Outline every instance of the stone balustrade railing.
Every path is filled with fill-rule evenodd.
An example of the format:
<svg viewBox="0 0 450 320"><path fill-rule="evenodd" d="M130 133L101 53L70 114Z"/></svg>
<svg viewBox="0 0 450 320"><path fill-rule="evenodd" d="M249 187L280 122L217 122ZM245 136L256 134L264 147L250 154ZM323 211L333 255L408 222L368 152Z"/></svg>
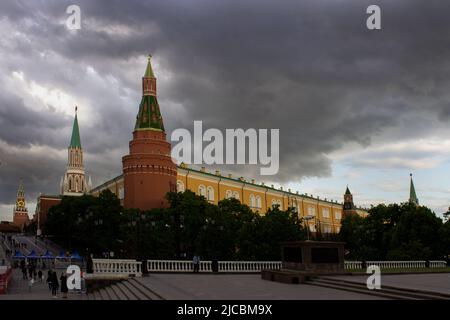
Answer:
<svg viewBox="0 0 450 320"><path fill-rule="evenodd" d="M219 261L219 272L259 272L262 270L270 269L271 270L280 270L282 265L281 261Z"/></svg>
<svg viewBox="0 0 450 320"><path fill-rule="evenodd" d="M423 260L417 261L366 261L366 266L372 265L376 265L381 268L388 269L406 269L423 268L427 268L427 262ZM345 269L349 270L362 269L363 265L362 261L345 261ZM446 261L431 260L433 261L429 261L429 268L445 268L447 265Z"/></svg>
<svg viewBox="0 0 450 320"><path fill-rule="evenodd" d="M347 271L348 270L362 269L362 261L345 261L344 263L344 267Z"/></svg>
<svg viewBox="0 0 450 320"><path fill-rule="evenodd" d="M106 259L93 259L94 269L94 273L101 274L125 274L138 276L142 275L141 263L134 260ZM241 273L257 273L264 269L280 270L282 265L281 261L218 261L218 272ZM147 268L148 272L193 272L193 263L189 260L147 260ZM373 265L377 265L381 268L388 269L406 269L423 268L427 267L427 261L366 261L366 266ZM345 261L345 270L358 270L363 268L363 261ZM199 272L212 272L212 261L200 261ZM446 262L434 260L429 262L428 268L442 268L446 267Z"/></svg>
<svg viewBox="0 0 450 320"><path fill-rule="evenodd" d="M138 277L142 276L142 263L135 260L115 259L93 259L93 268L94 274L119 274Z"/></svg>
<svg viewBox="0 0 450 320"><path fill-rule="evenodd" d="M274 269L279 270L281 267L281 261L218 261L218 272L234 272L238 273L245 272L251 273L252 272L259 272L264 269ZM192 261L186 260L147 260L147 270L150 272L193 272L193 265ZM199 272L212 272L212 261L200 261Z"/></svg>
<svg viewBox="0 0 450 320"><path fill-rule="evenodd" d="M152 272L189 272L193 271L193 265L192 261L186 260L147 260L147 271ZM199 271L206 272L211 271L211 261L200 261Z"/></svg>
<svg viewBox="0 0 450 320"><path fill-rule="evenodd" d="M428 261L430 262L430 268L445 268L447 265L446 261L432 260Z"/></svg>
<svg viewBox="0 0 450 320"><path fill-rule="evenodd" d="M380 268L393 269L402 269L421 268L425 268L426 266L426 261L366 261L367 266L372 265L376 265L380 267Z"/></svg>

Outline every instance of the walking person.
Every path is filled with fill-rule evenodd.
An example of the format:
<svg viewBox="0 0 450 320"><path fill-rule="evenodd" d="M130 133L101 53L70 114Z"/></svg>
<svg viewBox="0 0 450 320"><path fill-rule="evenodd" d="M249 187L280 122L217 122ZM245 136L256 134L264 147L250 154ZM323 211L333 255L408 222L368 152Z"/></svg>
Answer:
<svg viewBox="0 0 450 320"><path fill-rule="evenodd" d="M52 294L53 298L57 298L57 293L59 286L58 278L57 277L57 273L55 272L53 272L51 277L52 287Z"/></svg>
<svg viewBox="0 0 450 320"><path fill-rule="evenodd" d="M60 278L61 286L61 290L60 288L62 295L63 293L63 298L66 299L67 297L68 290L67 283L67 277L64 272L62 272Z"/></svg>
<svg viewBox="0 0 450 320"><path fill-rule="evenodd" d="M52 274L53 274L51 270L52 269L49 269L47 275L47 281L46 279L49 289L50 292L52 289Z"/></svg>
<svg viewBox="0 0 450 320"><path fill-rule="evenodd" d="M193 268L194 273L198 273L199 271L200 260L199 256L195 254L193 257Z"/></svg>
<svg viewBox="0 0 450 320"><path fill-rule="evenodd" d="M34 283L34 279L31 277L28 282L28 287L30 293L31 291L31 289Z"/></svg>
<svg viewBox="0 0 450 320"><path fill-rule="evenodd" d="M22 267L23 279L26 280L28 279L28 275L27 268L24 266Z"/></svg>
<svg viewBox="0 0 450 320"><path fill-rule="evenodd" d="M43 274L41 270L38 271L38 276L39 282L41 282L42 284L43 280Z"/></svg>

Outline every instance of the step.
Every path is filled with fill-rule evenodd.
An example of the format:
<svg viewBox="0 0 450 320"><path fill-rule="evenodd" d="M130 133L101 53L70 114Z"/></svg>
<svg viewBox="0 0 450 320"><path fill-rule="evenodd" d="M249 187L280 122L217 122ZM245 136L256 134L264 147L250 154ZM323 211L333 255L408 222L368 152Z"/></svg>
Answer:
<svg viewBox="0 0 450 320"><path fill-rule="evenodd" d="M123 282L120 282L115 285L127 298L127 300L139 300L135 295L133 291L128 289L129 288L125 286Z"/></svg>
<svg viewBox="0 0 450 320"><path fill-rule="evenodd" d="M129 281L123 281L122 283L127 289L133 293L133 294L137 299L138 300L149 300L149 298L139 290L130 284Z"/></svg>
<svg viewBox="0 0 450 320"><path fill-rule="evenodd" d="M138 280L137 281L134 277L127 281L138 290L146 296L148 300L165 300L162 296L158 294L149 288L144 284Z"/></svg>
<svg viewBox="0 0 450 320"><path fill-rule="evenodd" d="M443 293L424 290L398 287L386 285L382 285L382 290L386 292L391 292L395 294L399 294L416 298L420 299L437 300L435 299L442 300L450 300L450 295ZM359 286L366 289L366 284L364 283L353 281L340 279L326 278L320 278L316 280L325 281L341 285L346 285Z"/></svg>
<svg viewBox="0 0 450 320"><path fill-rule="evenodd" d="M117 300L128 300L127 296L120 290L116 284L114 284L108 287L116 294L117 297Z"/></svg>
<svg viewBox="0 0 450 320"><path fill-rule="evenodd" d="M109 297L109 300L120 300L120 299L116 294L116 292L110 287L112 286L107 286L109 287L105 287L104 289Z"/></svg>
<svg viewBox="0 0 450 320"><path fill-rule="evenodd" d="M391 295L397 299L403 299L401 300L410 299L417 300L421 299L425 299L425 298L411 293L394 290L387 289L383 287L379 290L369 290L365 285L361 284L339 283L333 281L321 280L315 280L312 282L319 284L330 285L335 286L339 288L346 289L355 289L370 295L370 294L375 295L379 293L383 295Z"/></svg>
<svg viewBox="0 0 450 320"><path fill-rule="evenodd" d="M111 297L109 290L108 292L107 287L105 287L98 290L102 292L102 295L104 299L102 300L112 300L114 299L112 295Z"/></svg>
<svg viewBox="0 0 450 320"><path fill-rule="evenodd" d="M366 288L365 290L363 289L348 287L340 285L335 284L337 285L332 284L322 283L314 281L306 281L305 284L313 285L328 288L344 291L352 292L357 293L368 295L377 296L388 299L401 300L416 300L412 298L409 298L403 296L385 293L377 291L370 291Z"/></svg>
<svg viewBox="0 0 450 320"><path fill-rule="evenodd" d="M93 300L101 300L101 298L98 293L99 292L93 292L92 294Z"/></svg>

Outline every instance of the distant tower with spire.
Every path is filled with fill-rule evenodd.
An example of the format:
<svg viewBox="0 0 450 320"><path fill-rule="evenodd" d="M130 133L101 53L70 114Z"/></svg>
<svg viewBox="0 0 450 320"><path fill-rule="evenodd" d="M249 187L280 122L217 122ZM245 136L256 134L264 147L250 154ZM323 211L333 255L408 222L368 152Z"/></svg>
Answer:
<svg viewBox="0 0 450 320"><path fill-rule="evenodd" d="M21 180L19 184L16 200L13 213L13 224L20 227L21 229L29 223L29 219L28 212L26 205L24 190L23 181Z"/></svg>
<svg viewBox="0 0 450 320"><path fill-rule="evenodd" d="M171 145L167 140L156 92L156 79L153 72L151 64L151 57L149 54L146 70L142 80L142 98L140 103L133 134L133 138L129 144L129 154L122 157L124 184L124 208L137 208L143 210L165 207L169 204L165 198L167 192L176 191L176 186L177 168L171 157Z"/></svg>
<svg viewBox="0 0 450 320"><path fill-rule="evenodd" d="M344 196L344 201L343 210L344 216L347 216L353 214L357 214L356 210L356 206L354 205L353 196L349 189L348 185L347 187Z"/></svg>
<svg viewBox="0 0 450 320"><path fill-rule="evenodd" d="M77 107L75 107L75 116L73 124L72 134L70 144L68 148L68 162L65 174L64 175L61 180L61 195L78 196L90 191L91 187L90 183L86 182L83 160L83 148L82 150L77 114Z"/></svg>
<svg viewBox="0 0 450 320"><path fill-rule="evenodd" d="M417 197L413 181L412 174L411 172L410 174L410 186L409 199L409 203L415 204L417 206L419 205L419 201Z"/></svg>

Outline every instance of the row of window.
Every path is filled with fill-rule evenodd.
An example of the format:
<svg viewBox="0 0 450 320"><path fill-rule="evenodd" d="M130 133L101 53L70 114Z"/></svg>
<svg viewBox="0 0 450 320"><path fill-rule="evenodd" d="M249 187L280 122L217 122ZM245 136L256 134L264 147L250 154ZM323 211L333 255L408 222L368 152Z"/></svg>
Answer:
<svg viewBox="0 0 450 320"><path fill-rule="evenodd" d="M321 228L323 233L332 233L332 227L327 225ZM310 224L309 227L310 232L316 232L317 230L316 225ZM336 228L335 226L336 233L338 233L340 232L340 228L338 225Z"/></svg>
<svg viewBox="0 0 450 320"><path fill-rule="evenodd" d="M322 208L322 214L323 218L330 218L330 212L329 208ZM315 216L316 214L316 208L311 206L308 206L308 210L307 211L309 216ZM340 220L341 218L341 211L335 211L335 218L336 220Z"/></svg>
<svg viewBox="0 0 450 320"><path fill-rule="evenodd" d="M200 185L198 190L198 194L205 197L209 201L214 201L214 191L213 187L209 186ZM262 209L262 198L258 195L250 194L249 199L249 204L251 208L255 208ZM240 200L239 192L230 190L226 190L226 199L234 198ZM283 210L283 202L279 199L272 199L272 207L278 206L280 210ZM177 184L177 192L184 192L185 188L184 183L178 179ZM315 216L316 214L316 208L309 205L307 211L308 215ZM322 208L322 216L325 218L330 218L330 212L329 208ZM341 219L341 211L335 211L335 217L336 221Z"/></svg>

